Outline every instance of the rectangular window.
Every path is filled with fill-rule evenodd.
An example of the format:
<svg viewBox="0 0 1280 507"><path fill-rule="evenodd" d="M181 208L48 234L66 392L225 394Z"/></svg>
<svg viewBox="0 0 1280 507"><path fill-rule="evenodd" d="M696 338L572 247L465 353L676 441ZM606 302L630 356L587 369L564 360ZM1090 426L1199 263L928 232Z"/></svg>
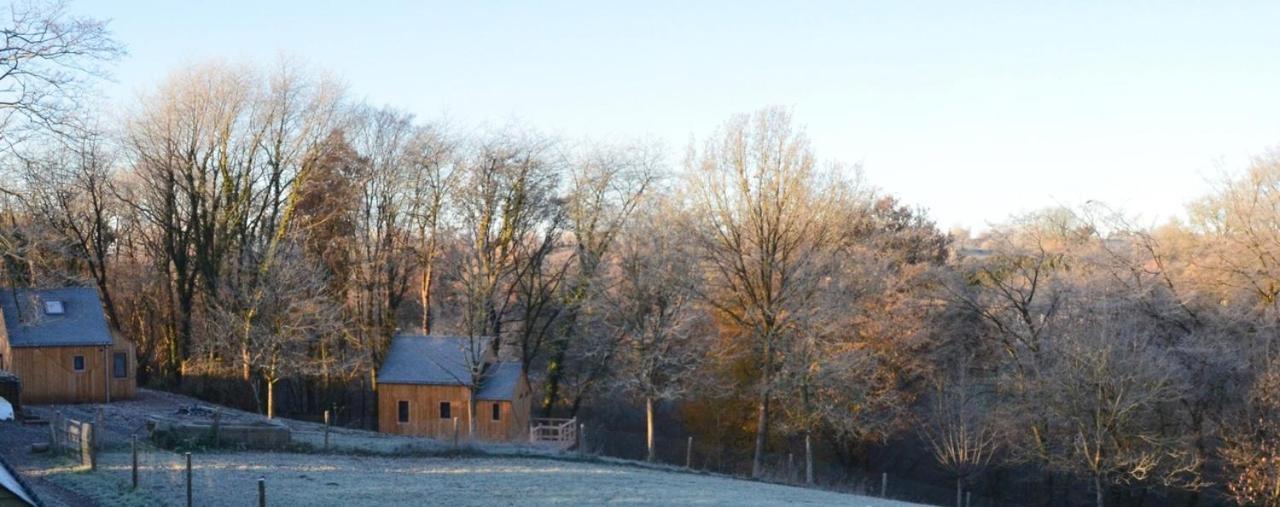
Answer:
<svg viewBox="0 0 1280 507"><path fill-rule="evenodd" d="M85 370L85 360L84 356L77 355L73 357L73 369L78 372Z"/></svg>
<svg viewBox="0 0 1280 507"><path fill-rule="evenodd" d="M450 402L440 402L439 414L441 419L452 419L451 410L451 406Z"/></svg>
<svg viewBox="0 0 1280 507"><path fill-rule="evenodd" d="M410 412L410 408L409 401L402 400L398 402L398 422L403 423L409 422Z"/></svg>
<svg viewBox="0 0 1280 507"><path fill-rule="evenodd" d="M501 406L497 401L492 404L492 421L501 421Z"/></svg>
<svg viewBox="0 0 1280 507"><path fill-rule="evenodd" d="M126 378L128 375L128 361L127 354L122 352L113 353L113 360L112 369L114 378Z"/></svg>

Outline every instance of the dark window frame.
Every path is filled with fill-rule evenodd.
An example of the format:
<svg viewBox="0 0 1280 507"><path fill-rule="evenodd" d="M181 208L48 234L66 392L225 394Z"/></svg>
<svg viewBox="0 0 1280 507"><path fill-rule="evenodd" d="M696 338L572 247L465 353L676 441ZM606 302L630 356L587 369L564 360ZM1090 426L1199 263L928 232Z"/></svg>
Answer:
<svg viewBox="0 0 1280 507"><path fill-rule="evenodd" d="M87 364L86 366L85 356L81 355L74 355L73 358L73 371L78 372L85 372Z"/></svg>
<svg viewBox="0 0 1280 507"><path fill-rule="evenodd" d="M442 401L439 405L439 411L440 419L452 419L452 409L451 402L447 401Z"/></svg>
<svg viewBox="0 0 1280 507"><path fill-rule="evenodd" d="M129 364L127 352L114 352L112 355L112 377L118 379L128 378Z"/></svg>
<svg viewBox="0 0 1280 507"><path fill-rule="evenodd" d="M407 400L399 400L397 407L397 421L400 423L406 423L410 422L410 402Z"/></svg>
<svg viewBox="0 0 1280 507"><path fill-rule="evenodd" d="M492 402L491 421L497 422L501 421L501 404L498 402Z"/></svg>

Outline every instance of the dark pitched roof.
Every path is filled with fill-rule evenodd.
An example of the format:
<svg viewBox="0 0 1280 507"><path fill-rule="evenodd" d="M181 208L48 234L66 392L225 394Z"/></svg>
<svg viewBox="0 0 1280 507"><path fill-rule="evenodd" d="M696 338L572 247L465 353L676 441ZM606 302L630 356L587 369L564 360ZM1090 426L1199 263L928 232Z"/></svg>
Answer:
<svg viewBox="0 0 1280 507"><path fill-rule="evenodd" d="M394 338L384 359L377 377L379 383L440 385L467 385L472 377L469 370L472 342L468 337L444 336L418 336L402 335ZM482 348L488 346L489 339L483 339L481 343L473 344Z"/></svg>
<svg viewBox="0 0 1280 507"><path fill-rule="evenodd" d="M21 289L0 288L0 306L11 346L16 347L83 346L111 345L112 339L97 290L93 288ZM44 304L51 301L60 302L63 312L59 314L51 314L45 311Z"/></svg>
<svg viewBox="0 0 1280 507"><path fill-rule="evenodd" d="M449 385L464 386L471 382L470 359L475 353L483 357L482 351L490 346L491 339L485 338L473 344L471 338L452 336L418 336L403 335L394 337L376 377L379 384ZM513 400L521 365L517 362L498 362L489 366L485 374L484 383L476 393L476 400ZM473 352L473 345L480 349Z"/></svg>
<svg viewBox="0 0 1280 507"><path fill-rule="evenodd" d="M487 376L482 387L476 394L476 400L495 401L513 400L516 396L516 388L520 375L521 368L519 362L498 362L491 366L487 372Z"/></svg>
<svg viewBox="0 0 1280 507"><path fill-rule="evenodd" d="M20 475L14 470L0 457L0 489L6 490L21 501L32 507L38 507L42 505L39 500Z"/></svg>

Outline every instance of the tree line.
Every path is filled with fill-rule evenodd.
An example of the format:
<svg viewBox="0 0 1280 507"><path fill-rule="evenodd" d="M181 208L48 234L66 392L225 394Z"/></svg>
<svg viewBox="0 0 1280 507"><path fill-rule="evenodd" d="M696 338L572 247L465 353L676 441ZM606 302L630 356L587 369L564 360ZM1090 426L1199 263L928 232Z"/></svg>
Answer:
<svg viewBox="0 0 1280 507"><path fill-rule="evenodd" d="M1265 156L1188 207L1186 219L1149 228L1102 204L1050 209L1011 219L977 235L939 229L923 210L904 204L862 180L858 167L823 161L787 108L769 108L733 117L679 154L652 140L576 141L548 136L526 126L464 128L353 100L339 81L292 61L264 67L214 61L179 69L113 118L87 106L92 82L122 50L102 22L70 16L60 4L12 6L0 62L4 181L0 186L0 250L5 285L12 287L95 286L112 327L137 344L139 379L148 385L241 401L273 418L282 404L300 415L338 405L371 428L375 370L397 333L451 334L492 339L537 388L536 413L573 416L591 407L625 405L643 414L650 460L660 411L695 436L736 451L728 461L758 477L770 476L769 454L802 441L807 481L821 464L864 470L923 454L961 491L1012 470L1031 493L992 492L1017 503L1064 498L1104 505L1170 501L1272 505L1280 504L1280 328L1280 159Z"/></svg>

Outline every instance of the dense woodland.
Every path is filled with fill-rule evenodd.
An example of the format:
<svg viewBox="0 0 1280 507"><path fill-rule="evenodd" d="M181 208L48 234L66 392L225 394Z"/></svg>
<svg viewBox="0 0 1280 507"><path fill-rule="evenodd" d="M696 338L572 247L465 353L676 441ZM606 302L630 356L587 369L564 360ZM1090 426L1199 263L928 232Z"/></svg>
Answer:
<svg viewBox="0 0 1280 507"><path fill-rule="evenodd" d="M976 235L939 229L924 210L901 202L861 178L858 167L823 160L789 110L771 107L732 118L683 148L646 140L569 140L546 135L531 126L473 127L421 119L403 110L353 101L340 82L303 64L285 61L266 67L215 61L176 70L136 100L107 107L95 102L94 85L124 53L103 22L70 16L60 4L15 6L3 26L0 72L0 249L5 287L96 286L113 327L137 344L141 383L303 419L335 407L348 425L374 427L375 370L393 335L402 332L494 337L507 357L520 359L536 391L535 416L625 411L674 437L690 435L723 448L725 468L764 477L776 472L770 453L802 453L808 481L829 482L830 470L878 472L912 456L929 458L903 473L1017 503L1280 505L1280 158L1261 156L1251 168L1206 190L1181 220L1150 227L1102 204L1053 208L1010 219Z"/></svg>

